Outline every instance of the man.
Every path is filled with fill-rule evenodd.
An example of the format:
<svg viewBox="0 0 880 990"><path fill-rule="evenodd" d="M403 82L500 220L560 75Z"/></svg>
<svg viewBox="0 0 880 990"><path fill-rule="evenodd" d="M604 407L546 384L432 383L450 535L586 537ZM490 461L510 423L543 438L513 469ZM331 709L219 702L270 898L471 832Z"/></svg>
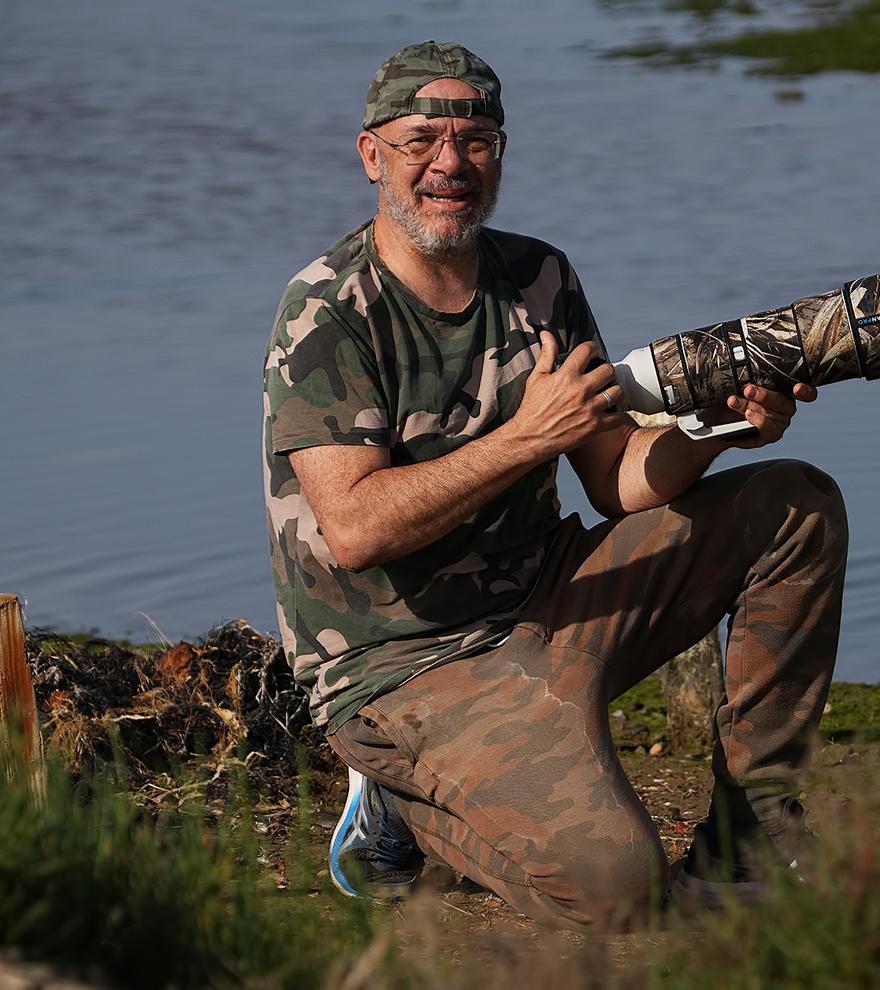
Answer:
<svg viewBox="0 0 880 990"><path fill-rule="evenodd" d="M791 785L824 705L835 655L846 547L845 511L834 483L814 468L795 462L765 462L698 480L725 445L714 440L692 442L675 428L641 429L617 407L622 395L577 278L563 253L535 239L484 228L496 198L505 144L499 79L483 61L459 45L424 42L392 55L372 81L357 147L369 180L378 184L378 214L293 278L282 299L266 360L266 484L274 572L283 642L300 684L310 693L313 717L351 770L349 798L331 844L331 875L345 893L375 895L413 881L423 853L432 853L536 918L564 924L619 921L643 911L669 871L656 831L620 767L609 733L607 703L730 616L726 696L717 714L713 802L687 867L685 887L703 899L718 893L717 865L729 834L735 890L748 895L758 881L740 855L743 842L761 837L790 862L802 825ZM795 399L751 386L728 404L757 430L742 446L757 448L780 439L795 412ZM568 456L590 501L609 520L585 532L576 516L560 521L554 474L560 454ZM793 395L811 402L815 390L797 384Z"/></svg>

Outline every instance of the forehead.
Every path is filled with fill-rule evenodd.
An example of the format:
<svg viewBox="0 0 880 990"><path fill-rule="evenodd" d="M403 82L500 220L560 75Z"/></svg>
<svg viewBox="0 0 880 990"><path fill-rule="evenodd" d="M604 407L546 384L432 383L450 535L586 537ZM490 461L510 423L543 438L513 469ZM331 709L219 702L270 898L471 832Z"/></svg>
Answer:
<svg viewBox="0 0 880 990"><path fill-rule="evenodd" d="M471 118L456 118L441 116L429 117L423 114L412 114L390 121L384 126L398 134L414 129L447 130L451 122L455 122L454 130L460 130L463 126L471 129L494 130L498 128L498 122L492 118L484 116L478 116ZM444 77L433 80L420 88L414 93L418 97L430 97L450 99L462 99L479 98L482 94L474 87L460 79L449 77Z"/></svg>
<svg viewBox="0 0 880 990"><path fill-rule="evenodd" d="M416 97L431 97L457 99L466 98L477 98L482 95L476 88L460 79L449 77L442 77L431 81L416 91Z"/></svg>

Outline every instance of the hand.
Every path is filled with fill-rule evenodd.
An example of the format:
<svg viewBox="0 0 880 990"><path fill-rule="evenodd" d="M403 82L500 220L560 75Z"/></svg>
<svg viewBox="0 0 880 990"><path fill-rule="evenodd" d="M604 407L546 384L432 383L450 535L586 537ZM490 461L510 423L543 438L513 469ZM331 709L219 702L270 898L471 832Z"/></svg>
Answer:
<svg viewBox="0 0 880 990"><path fill-rule="evenodd" d="M732 396L727 399L727 407L741 415L758 430L757 436L730 442L727 446L749 449L759 448L779 440L790 425L791 421L797 410L797 401L814 402L818 394L814 387L803 383L798 383L794 387L792 396L777 392L752 384L743 387L744 397Z"/></svg>
<svg viewBox="0 0 880 990"><path fill-rule="evenodd" d="M519 440L535 443L539 455L544 459L572 450L592 434L614 429L629 421L615 406L623 400L623 389L616 383L614 367L606 362L587 372L589 364L601 356L598 345L592 341L583 343L574 348L555 372L558 347L553 333L541 332L541 350L535 366L527 381L521 404L511 421Z"/></svg>

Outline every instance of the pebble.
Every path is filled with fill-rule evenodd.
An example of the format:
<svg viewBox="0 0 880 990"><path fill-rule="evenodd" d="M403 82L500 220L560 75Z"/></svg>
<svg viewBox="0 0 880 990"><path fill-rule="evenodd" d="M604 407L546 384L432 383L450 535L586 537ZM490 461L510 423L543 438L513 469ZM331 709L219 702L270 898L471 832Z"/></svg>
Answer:
<svg viewBox="0 0 880 990"><path fill-rule="evenodd" d="M662 743L656 741L650 748L648 752L651 757L656 757L662 754L664 748Z"/></svg>
<svg viewBox="0 0 880 990"><path fill-rule="evenodd" d="M833 710L831 703L825 703L823 710L822 715L825 716L829 715Z"/></svg>

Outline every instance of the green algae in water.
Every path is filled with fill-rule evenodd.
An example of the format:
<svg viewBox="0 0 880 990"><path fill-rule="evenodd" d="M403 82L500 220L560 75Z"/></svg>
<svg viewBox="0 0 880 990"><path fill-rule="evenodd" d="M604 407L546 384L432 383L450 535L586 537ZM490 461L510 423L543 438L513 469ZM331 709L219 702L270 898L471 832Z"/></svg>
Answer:
<svg viewBox="0 0 880 990"><path fill-rule="evenodd" d="M677 12L689 12L700 18L708 19L722 13L732 13L747 16L757 15L760 10L749 0L669 0L666 5L666 9Z"/></svg>
<svg viewBox="0 0 880 990"><path fill-rule="evenodd" d="M759 74L786 76L808 75L828 71L880 72L880 2L874 1L857 6L837 19L797 29L746 33L737 37L710 42L705 47L709 52L759 59L765 63L751 70Z"/></svg>
<svg viewBox="0 0 880 990"><path fill-rule="evenodd" d="M608 57L626 57L642 59L656 66L704 64L722 55L758 60L760 64L748 71L755 74L794 77L831 71L880 72L880 0L871 0L854 6L847 5L818 23L796 28L746 32L735 36L706 41L699 45L671 46L658 41L612 50Z"/></svg>

